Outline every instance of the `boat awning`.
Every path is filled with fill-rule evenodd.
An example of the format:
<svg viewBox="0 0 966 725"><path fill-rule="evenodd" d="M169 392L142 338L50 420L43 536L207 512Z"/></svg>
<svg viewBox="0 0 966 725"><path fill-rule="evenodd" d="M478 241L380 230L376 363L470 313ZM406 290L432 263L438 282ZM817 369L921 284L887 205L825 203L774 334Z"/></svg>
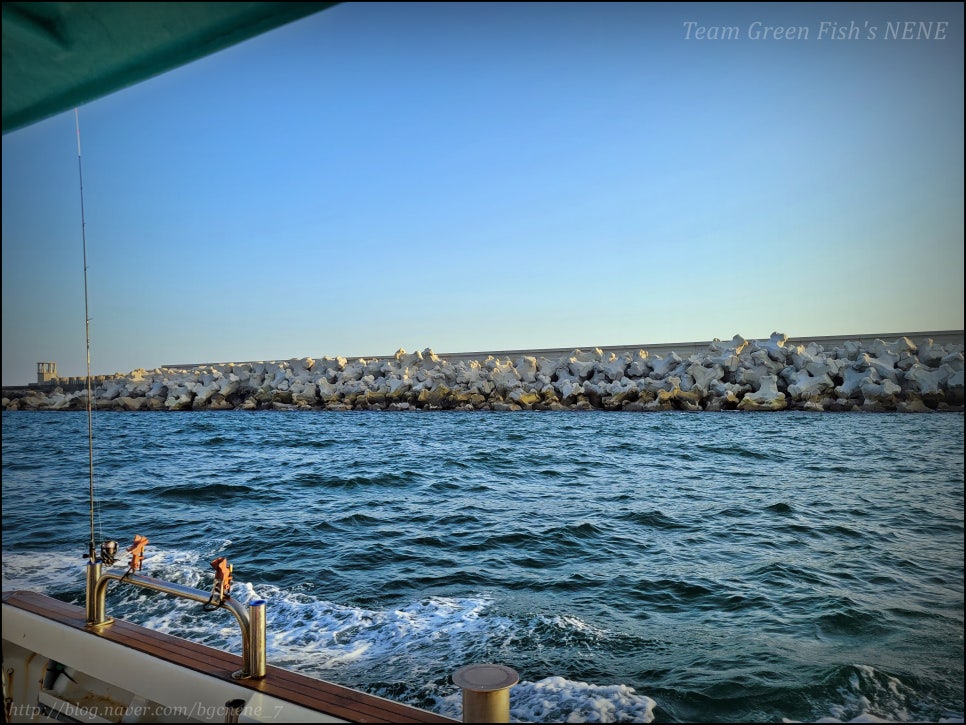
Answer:
<svg viewBox="0 0 966 725"><path fill-rule="evenodd" d="M2 2L2 130L4 134L137 83L300 18L323 10L338 3L306 2Z"/></svg>

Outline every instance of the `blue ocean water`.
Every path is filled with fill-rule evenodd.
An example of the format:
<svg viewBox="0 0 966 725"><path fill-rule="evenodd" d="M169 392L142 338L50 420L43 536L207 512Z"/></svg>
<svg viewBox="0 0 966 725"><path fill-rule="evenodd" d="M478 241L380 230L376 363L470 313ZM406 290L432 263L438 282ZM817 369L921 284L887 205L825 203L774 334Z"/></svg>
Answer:
<svg viewBox="0 0 966 725"><path fill-rule="evenodd" d="M459 413L190 412L186 413L94 413L98 536L129 544L136 533L149 537L145 573L205 589L212 585L210 559L226 555L235 566L235 597L268 599L269 662L459 718L461 697L449 677L464 664L495 661L515 668L522 680L511 692L511 716L523 722L963 721L964 424L962 414ZM78 604L83 600L82 572L89 530L86 414L3 412L3 589L35 589ZM241 651L230 617L200 613L198 606L128 586L109 593L108 612L208 644Z"/></svg>

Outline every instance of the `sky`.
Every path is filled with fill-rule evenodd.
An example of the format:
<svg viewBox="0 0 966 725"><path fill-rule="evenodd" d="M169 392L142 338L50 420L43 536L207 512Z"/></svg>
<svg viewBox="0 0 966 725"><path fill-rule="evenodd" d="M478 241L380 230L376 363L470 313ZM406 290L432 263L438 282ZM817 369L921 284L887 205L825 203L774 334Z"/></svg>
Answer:
<svg viewBox="0 0 966 725"><path fill-rule="evenodd" d="M796 337L963 329L964 233L963 4L343 3L79 108L92 368L95 375L178 364L393 355L398 349L458 352L766 338L775 331ZM34 382L37 362L55 361L62 376L86 374L83 245L74 112L70 111L2 136L2 382L9 386ZM944 37L888 37L888 23L948 21Z"/></svg>

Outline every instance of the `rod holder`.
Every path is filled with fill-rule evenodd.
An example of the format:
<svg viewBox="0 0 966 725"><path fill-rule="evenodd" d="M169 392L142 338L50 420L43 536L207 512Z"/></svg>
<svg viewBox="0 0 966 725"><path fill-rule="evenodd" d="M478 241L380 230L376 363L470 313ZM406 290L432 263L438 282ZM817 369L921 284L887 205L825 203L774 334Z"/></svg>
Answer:
<svg viewBox="0 0 966 725"><path fill-rule="evenodd" d="M251 600L248 604L249 631L250 643L248 648L251 655L250 660L250 677L257 679L263 678L267 672L266 649L266 600Z"/></svg>
<svg viewBox="0 0 966 725"><path fill-rule="evenodd" d="M471 664L460 669L452 675L453 683L462 689L462 723L510 723L509 710L509 689L519 681L519 674L510 667L496 664Z"/></svg>
<svg viewBox="0 0 966 725"><path fill-rule="evenodd" d="M102 565L99 559L88 562L86 569L86 578L85 599L86 621L88 625L104 626L111 623L113 619L106 616L104 610L105 603L103 599L98 600L96 594L97 586L102 574Z"/></svg>
<svg viewBox="0 0 966 725"><path fill-rule="evenodd" d="M94 628L107 626L114 620L106 614L106 596L108 584L113 580L123 584L134 585L204 604L210 603L211 593L131 572L123 573L101 572L101 563L88 563L86 601L86 626ZM260 679L266 675L266 617L264 600L254 600L248 608L231 598L226 598L217 607L227 609L234 615L240 627L242 643L242 669L232 675L237 679ZM256 625L252 626L252 615L256 620Z"/></svg>

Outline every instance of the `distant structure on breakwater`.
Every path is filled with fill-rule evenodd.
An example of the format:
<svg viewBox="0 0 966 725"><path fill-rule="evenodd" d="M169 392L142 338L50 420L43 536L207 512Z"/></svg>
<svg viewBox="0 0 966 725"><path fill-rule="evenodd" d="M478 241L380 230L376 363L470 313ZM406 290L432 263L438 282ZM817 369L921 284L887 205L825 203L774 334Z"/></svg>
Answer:
<svg viewBox="0 0 966 725"><path fill-rule="evenodd" d="M45 385L57 381L59 378L57 371L55 362L37 362L37 383L40 385Z"/></svg>
<svg viewBox="0 0 966 725"><path fill-rule="evenodd" d="M962 330L792 339L777 331L767 340L747 340L738 335L726 342L667 344L438 354L430 350L367 358L296 358L291 360L179 365L96 378L92 387L95 408L111 410L483 410L754 411L781 410L899 412L961 411L963 407L963 334ZM4 410L73 410L86 408L86 378L56 378L56 363L38 363L38 383L2 391Z"/></svg>

